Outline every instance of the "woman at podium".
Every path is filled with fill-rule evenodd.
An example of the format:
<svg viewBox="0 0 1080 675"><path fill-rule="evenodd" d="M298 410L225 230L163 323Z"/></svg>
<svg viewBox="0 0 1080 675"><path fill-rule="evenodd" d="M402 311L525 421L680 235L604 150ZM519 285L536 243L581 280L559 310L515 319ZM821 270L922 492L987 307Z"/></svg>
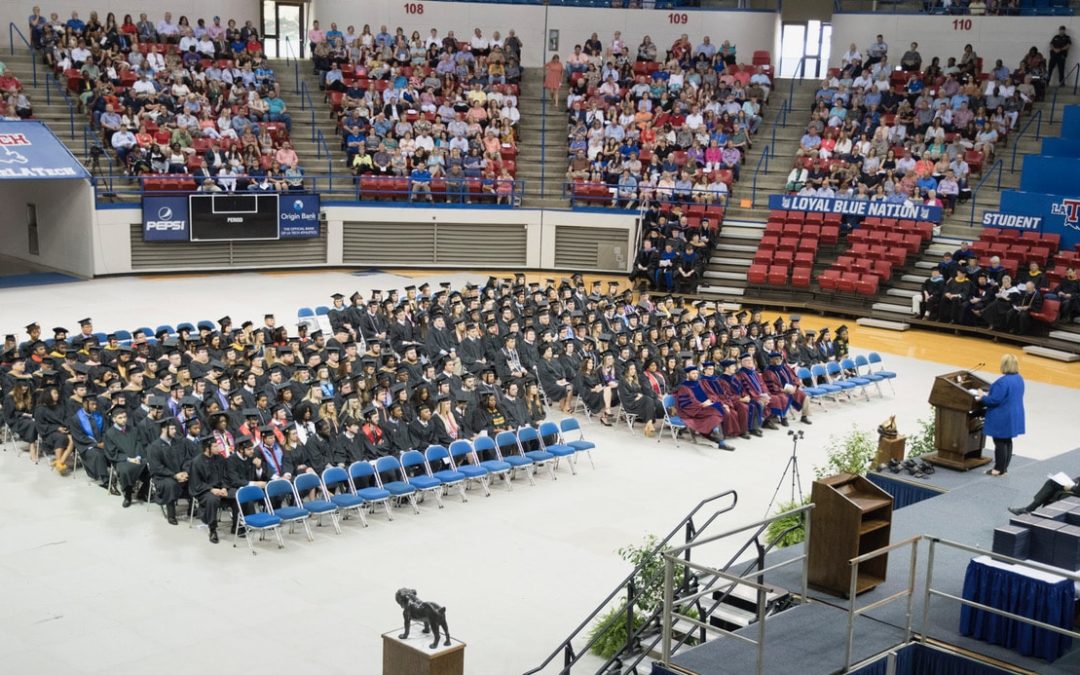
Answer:
<svg viewBox="0 0 1080 675"><path fill-rule="evenodd" d="M1000 370L1002 374L991 386L988 392L979 392L975 398L986 407L984 433L993 439L995 455L995 463L993 468L986 472L993 477L1006 474L1012 455L1014 438L1025 433L1025 416L1023 402L1025 384L1019 373L1018 359L1013 354L1004 354L1001 359Z"/></svg>

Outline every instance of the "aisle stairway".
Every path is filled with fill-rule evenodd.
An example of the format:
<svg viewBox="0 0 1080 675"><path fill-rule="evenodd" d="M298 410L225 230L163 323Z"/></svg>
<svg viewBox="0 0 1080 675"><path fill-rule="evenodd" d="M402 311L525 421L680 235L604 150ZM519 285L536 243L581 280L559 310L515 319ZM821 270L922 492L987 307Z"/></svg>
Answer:
<svg viewBox="0 0 1080 675"><path fill-rule="evenodd" d="M563 184L567 163L567 125L563 105L543 104L543 70L539 68L528 68L524 70L519 103L521 118L519 122L517 177L525 181L525 194L522 205L531 208L567 208L570 202L563 194Z"/></svg>

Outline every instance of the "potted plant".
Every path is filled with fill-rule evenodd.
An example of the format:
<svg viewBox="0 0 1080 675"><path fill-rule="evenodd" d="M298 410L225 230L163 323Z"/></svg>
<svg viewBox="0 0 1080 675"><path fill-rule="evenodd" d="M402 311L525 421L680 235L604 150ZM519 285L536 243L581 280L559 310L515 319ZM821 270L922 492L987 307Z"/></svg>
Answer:
<svg viewBox="0 0 1080 675"><path fill-rule="evenodd" d="M865 475L877 451L877 442L869 433L860 430L853 426L847 434L841 437L831 436L827 448L826 464L822 466L815 467L815 475L818 479L843 473L854 475Z"/></svg>
<svg viewBox="0 0 1080 675"><path fill-rule="evenodd" d="M805 528L807 512L798 514L789 515L771 522L766 531L766 542L780 548L790 546L805 541ZM779 503L776 508L776 514L784 513L801 507L810 503L810 497L806 496L800 501L789 501Z"/></svg>

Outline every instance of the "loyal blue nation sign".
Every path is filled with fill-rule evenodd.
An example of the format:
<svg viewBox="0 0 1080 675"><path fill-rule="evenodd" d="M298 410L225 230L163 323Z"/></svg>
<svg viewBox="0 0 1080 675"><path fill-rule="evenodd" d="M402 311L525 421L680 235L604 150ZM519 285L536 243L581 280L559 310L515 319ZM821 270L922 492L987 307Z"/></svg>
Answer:
<svg viewBox="0 0 1080 675"><path fill-rule="evenodd" d="M900 203L891 203L887 202L811 196L787 195L770 195L769 200L769 209L830 213L861 217L875 217L937 222L941 222L942 212L941 207L930 206L908 202Z"/></svg>
<svg viewBox="0 0 1080 675"><path fill-rule="evenodd" d="M34 120L20 121L0 121L0 179L13 180L24 179L86 179L91 176L80 163L41 121Z"/></svg>

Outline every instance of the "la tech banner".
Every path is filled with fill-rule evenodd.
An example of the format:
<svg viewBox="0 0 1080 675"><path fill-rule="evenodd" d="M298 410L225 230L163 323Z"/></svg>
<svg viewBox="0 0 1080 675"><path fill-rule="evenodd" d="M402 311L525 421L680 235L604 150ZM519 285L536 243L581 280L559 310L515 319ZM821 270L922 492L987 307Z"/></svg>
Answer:
<svg viewBox="0 0 1080 675"><path fill-rule="evenodd" d="M1061 238L1060 249L1070 250L1080 243L1080 192L1073 196L1055 195L1015 190L1001 192L1000 211L1006 214L1028 216L1040 218L1039 231L1045 234L1058 234Z"/></svg>

